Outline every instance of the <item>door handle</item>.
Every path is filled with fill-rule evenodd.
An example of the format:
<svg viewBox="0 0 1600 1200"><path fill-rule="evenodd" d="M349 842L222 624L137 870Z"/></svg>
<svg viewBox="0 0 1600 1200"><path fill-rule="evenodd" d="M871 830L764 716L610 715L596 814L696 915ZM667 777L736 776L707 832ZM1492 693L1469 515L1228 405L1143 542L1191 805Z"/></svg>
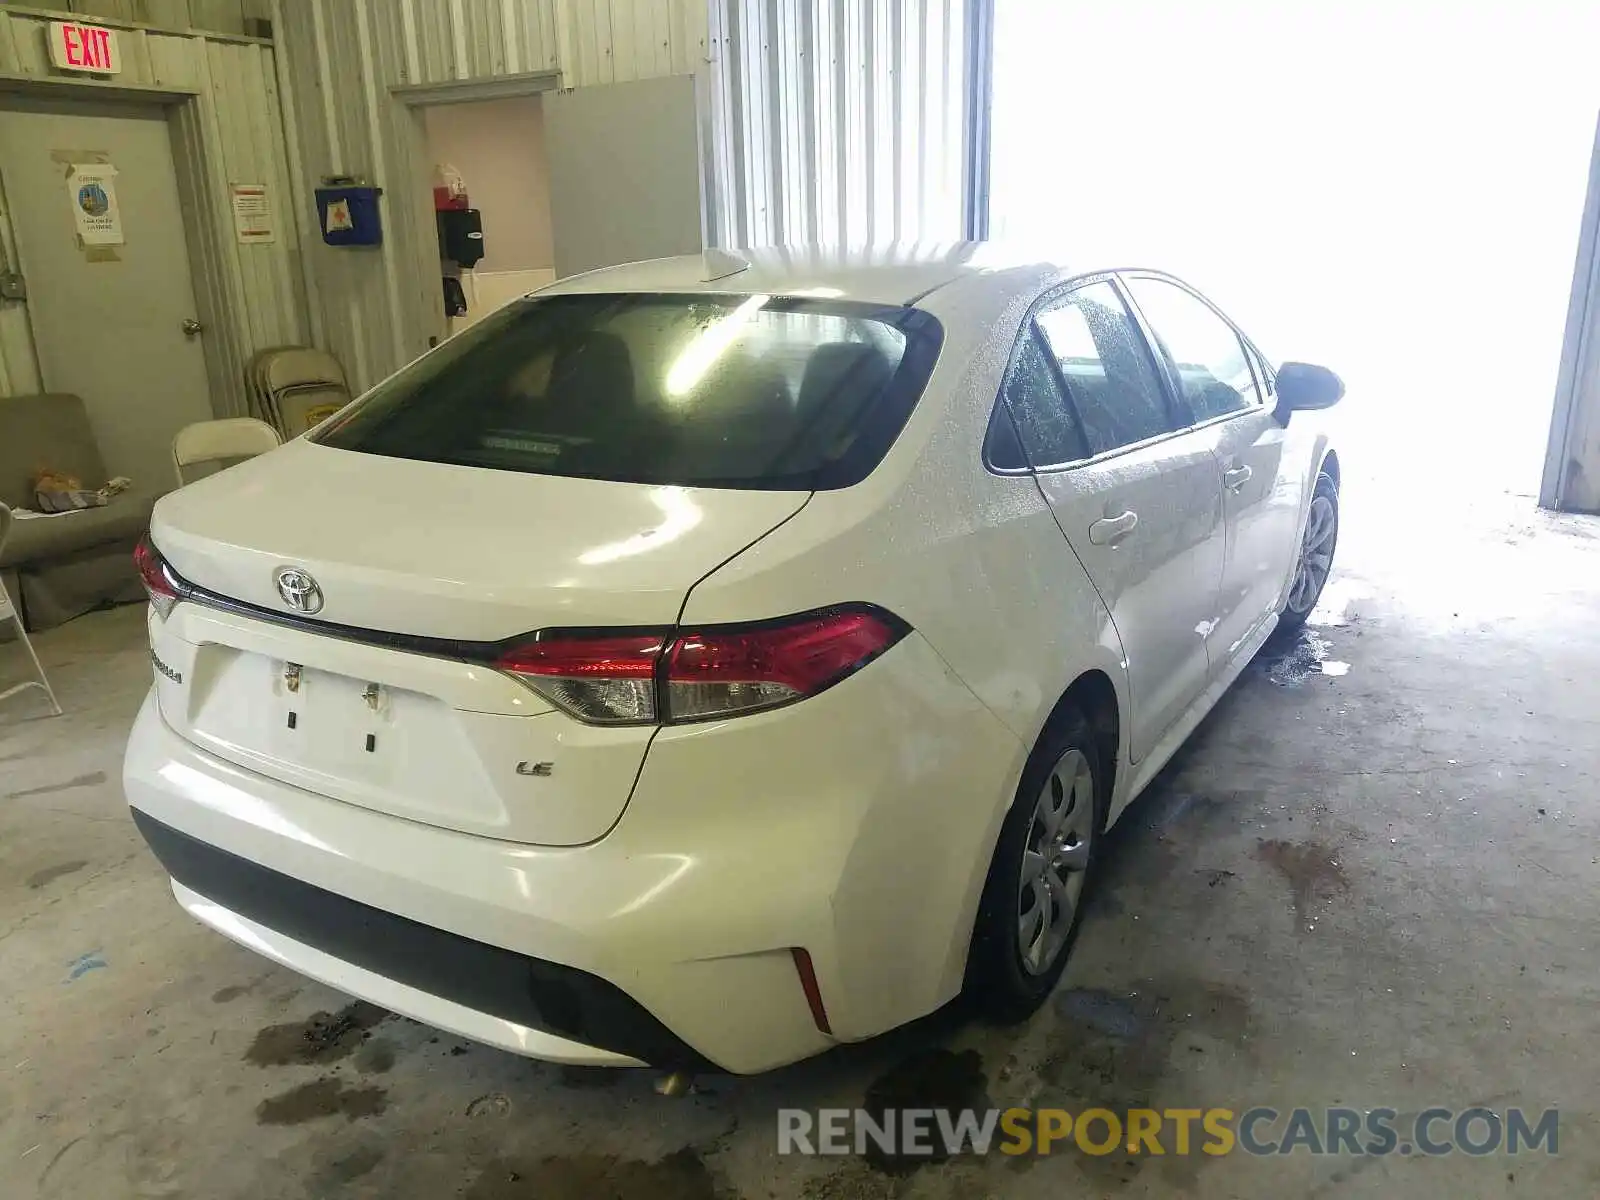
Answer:
<svg viewBox="0 0 1600 1200"><path fill-rule="evenodd" d="M1138 523L1138 515L1130 509L1117 516L1103 518L1092 522L1088 529L1091 543L1097 545L1114 545L1135 529Z"/></svg>
<svg viewBox="0 0 1600 1200"><path fill-rule="evenodd" d="M1253 474L1252 468L1247 465L1226 470L1223 475L1223 484L1229 491L1237 491L1247 483Z"/></svg>

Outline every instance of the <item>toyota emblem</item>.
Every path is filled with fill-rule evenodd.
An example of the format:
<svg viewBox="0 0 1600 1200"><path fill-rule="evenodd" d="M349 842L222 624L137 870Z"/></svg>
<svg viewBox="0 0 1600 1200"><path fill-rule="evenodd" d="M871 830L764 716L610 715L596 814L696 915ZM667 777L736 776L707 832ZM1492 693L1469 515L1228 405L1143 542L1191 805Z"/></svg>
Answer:
<svg viewBox="0 0 1600 1200"><path fill-rule="evenodd" d="M304 570L293 566L278 569L274 577L278 592L286 606L300 613L315 614L322 609L324 601L322 590L315 580Z"/></svg>

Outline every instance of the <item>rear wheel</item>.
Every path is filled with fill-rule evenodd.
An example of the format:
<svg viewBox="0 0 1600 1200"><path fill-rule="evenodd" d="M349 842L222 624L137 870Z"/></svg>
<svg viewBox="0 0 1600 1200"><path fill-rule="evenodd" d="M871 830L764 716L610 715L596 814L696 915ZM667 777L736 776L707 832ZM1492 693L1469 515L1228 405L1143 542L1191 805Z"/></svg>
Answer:
<svg viewBox="0 0 1600 1200"><path fill-rule="evenodd" d="M1292 630L1303 626L1314 609L1326 583L1337 543L1339 516L1337 486L1329 475L1319 472L1308 513L1305 532L1296 562L1295 571L1280 622L1282 627Z"/></svg>
<svg viewBox="0 0 1600 1200"><path fill-rule="evenodd" d="M1036 746L1000 834L979 910L967 971L968 990L987 1014L1001 1021L1023 1020L1041 1005L1061 976L1081 922L1104 822L1106 774L1092 729L1080 713L1072 709L1057 716Z"/></svg>

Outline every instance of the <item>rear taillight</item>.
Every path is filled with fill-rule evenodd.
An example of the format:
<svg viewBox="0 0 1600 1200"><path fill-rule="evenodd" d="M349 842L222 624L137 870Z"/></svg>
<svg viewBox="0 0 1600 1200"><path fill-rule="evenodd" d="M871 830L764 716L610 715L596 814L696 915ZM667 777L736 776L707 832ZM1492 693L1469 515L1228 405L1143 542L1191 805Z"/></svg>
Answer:
<svg viewBox="0 0 1600 1200"><path fill-rule="evenodd" d="M664 646L664 633L619 633L610 631L596 634L553 632L515 647L497 659L496 666L515 675L549 702L587 722L602 724L654 723L656 719L656 668Z"/></svg>
<svg viewBox="0 0 1600 1200"><path fill-rule="evenodd" d="M894 616L870 606L847 606L793 616L754 625L704 627L678 635L655 632L547 632L506 652L495 662L551 702L581 720L605 724L680 723L742 715L796 702L832 686L886 651L908 631Z"/></svg>
<svg viewBox="0 0 1600 1200"><path fill-rule="evenodd" d="M178 602L179 593L164 559L153 545L147 532L141 539L134 550L134 561L152 607L162 619L166 618Z"/></svg>
<svg viewBox="0 0 1600 1200"><path fill-rule="evenodd" d="M670 720L689 721L739 714L789 703L819 692L852 673L891 646L901 636L899 623L876 611L863 608L808 614L744 629L720 630L713 627L680 636L674 643L667 662L666 687Z"/></svg>

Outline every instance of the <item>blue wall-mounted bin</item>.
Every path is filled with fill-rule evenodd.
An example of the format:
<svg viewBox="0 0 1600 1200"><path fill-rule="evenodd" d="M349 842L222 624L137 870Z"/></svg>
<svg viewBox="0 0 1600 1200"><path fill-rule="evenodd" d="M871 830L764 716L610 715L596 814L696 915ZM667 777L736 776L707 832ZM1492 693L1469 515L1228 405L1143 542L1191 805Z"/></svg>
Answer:
<svg viewBox="0 0 1600 1200"><path fill-rule="evenodd" d="M315 191L319 224L324 242L334 246L368 246L381 244L382 239L381 221L378 199L382 192L381 188L363 185L319 187Z"/></svg>

